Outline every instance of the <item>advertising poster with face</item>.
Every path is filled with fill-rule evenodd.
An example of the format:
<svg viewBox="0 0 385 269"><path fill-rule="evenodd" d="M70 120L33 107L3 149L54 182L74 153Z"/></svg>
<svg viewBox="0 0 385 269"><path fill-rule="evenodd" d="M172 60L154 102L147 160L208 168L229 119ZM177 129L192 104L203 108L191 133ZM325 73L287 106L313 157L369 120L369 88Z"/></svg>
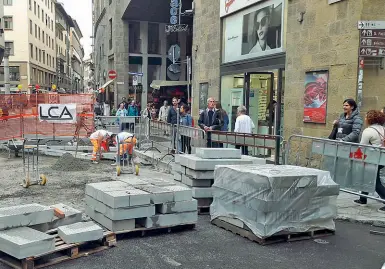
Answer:
<svg viewBox="0 0 385 269"><path fill-rule="evenodd" d="M224 18L224 48L223 63L259 57L282 52L282 39L283 31L282 27L283 17L283 0L269 0L253 6Z"/></svg>
<svg viewBox="0 0 385 269"><path fill-rule="evenodd" d="M304 117L303 121L310 123L326 123L327 102L328 80L328 71L317 71L315 72L307 72L305 79L304 105Z"/></svg>

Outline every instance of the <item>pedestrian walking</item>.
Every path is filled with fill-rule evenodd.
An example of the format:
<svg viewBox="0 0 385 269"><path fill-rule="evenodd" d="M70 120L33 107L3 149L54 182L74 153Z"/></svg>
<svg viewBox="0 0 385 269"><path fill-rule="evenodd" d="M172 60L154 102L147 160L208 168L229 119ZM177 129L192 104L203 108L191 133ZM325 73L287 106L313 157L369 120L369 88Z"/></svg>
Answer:
<svg viewBox="0 0 385 269"><path fill-rule="evenodd" d="M234 132L239 133L248 134L252 134L253 130L255 126L251 118L247 115L246 114L247 110L245 106L241 106L237 108L237 115L238 115L236 120ZM244 145L236 145L236 148L239 149L241 148L241 151L243 155L248 155L248 146Z"/></svg>
<svg viewBox="0 0 385 269"><path fill-rule="evenodd" d="M333 122L333 130L329 137L329 139L341 140L346 142L359 143L359 138L363 125L363 121L356 103L353 99L346 99L343 103L343 109L344 111L338 119Z"/></svg>
<svg viewBox="0 0 385 269"><path fill-rule="evenodd" d="M192 117L190 114L190 108L189 106L184 104L184 105L181 106L180 114L181 113L180 121L180 125L185 126L192 127ZM183 135L181 135L180 148L180 152L191 154L191 137Z"/></svg>
<svg viewBox="0 0 385 269"><path fill-rule="evenodd" d="M114 135L112 132L109 132L105 130L98 130L96 131L90 135L90 140L93 145L92 162L92 163L97 164L98 164L97 159L97 155L99 155L99 159L102 159L101 147L103 142L107 144L108 145L109 140L112 139L113 139Z"/></svg>
<svg viewBox="0 0 385 269"><path fill-rule="evenodd" d="M198 122L198 126L199 125L201 129L205 130L207 138L207 147L210 148L214 148L218 147L218 143L214 142L212 142L211 137L211 131L220 131L222 127L223 123L220 118L220 114L215 108L215 106L216 102L214 98L211 97L207 99L207 109L203 111L200 115Z"/></svg>
<svg viewBox="0 0 385 269"><path fill-rule="evenodd" d="M365 122L368 127L363 131L361 139L360 144L367 145L371 145L380 147L384 147L385 135L385 129L383 126L385 123L385 114L379 111L371 110L366 113ZM381 199L385 199L385 188L382 183L380 177L380 170L385 167L381 165L378 168L375 190L381 198ZM367 198L362 196L358 199L353 201L358 204L363 205L367 204ZM385 213L385 206L381 208L378 210ZM367 192L362 192L362 194L366 195L370 194Z"/></svg>

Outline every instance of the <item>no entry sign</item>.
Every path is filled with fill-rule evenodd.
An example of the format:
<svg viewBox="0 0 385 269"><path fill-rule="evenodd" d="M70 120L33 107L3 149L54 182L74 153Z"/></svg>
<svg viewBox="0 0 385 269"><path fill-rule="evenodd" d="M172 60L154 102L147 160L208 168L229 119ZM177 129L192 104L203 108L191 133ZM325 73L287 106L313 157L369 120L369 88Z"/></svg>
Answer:
<svg viewBox="0 0 385 269"><path fill-rule="evenodd" d="M110 70L108 73L109 79L112 79L110 80L116 79L117 75L115 70Z"/></svg>

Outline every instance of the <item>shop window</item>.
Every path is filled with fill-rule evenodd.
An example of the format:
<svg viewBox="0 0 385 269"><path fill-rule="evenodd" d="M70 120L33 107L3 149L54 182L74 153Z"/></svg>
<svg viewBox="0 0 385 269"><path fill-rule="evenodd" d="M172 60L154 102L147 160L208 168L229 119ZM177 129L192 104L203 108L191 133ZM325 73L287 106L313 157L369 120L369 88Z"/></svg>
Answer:
<svg viewBox="0 0 385 269"><path fill-rule="evenodd" d="M160 49L159 30L159 25L154 23L149 23L148 28L148 53L151 54L160 54Z"/></svg>
<svg viewBox="0 0 385 269"><path fill-rule="evenodd" d="M10 73L10 81L19 81L20 79L20 71L18 66L11 66L9 67Z"/></svg>

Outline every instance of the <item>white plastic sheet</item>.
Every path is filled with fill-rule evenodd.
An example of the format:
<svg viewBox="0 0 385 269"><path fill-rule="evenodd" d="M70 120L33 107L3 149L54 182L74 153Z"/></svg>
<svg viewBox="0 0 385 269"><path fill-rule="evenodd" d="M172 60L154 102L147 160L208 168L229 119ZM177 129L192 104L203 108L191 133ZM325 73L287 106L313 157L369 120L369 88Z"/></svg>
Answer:
<svg viewBox="0 0 385 269"><path fill-rule="evenodd" d="M212 220L222 216L241 220L254 234L262 238L268 237L282 231L297 232L304 232L315 229L335 229L334 219L337 214L336 200L339 192L339 185L332 180L329 172L315 169L292 166L258 165L236 165L232 166L216 166L214 175L215 179L212 189L214 198L210 212Z"/></svg>

